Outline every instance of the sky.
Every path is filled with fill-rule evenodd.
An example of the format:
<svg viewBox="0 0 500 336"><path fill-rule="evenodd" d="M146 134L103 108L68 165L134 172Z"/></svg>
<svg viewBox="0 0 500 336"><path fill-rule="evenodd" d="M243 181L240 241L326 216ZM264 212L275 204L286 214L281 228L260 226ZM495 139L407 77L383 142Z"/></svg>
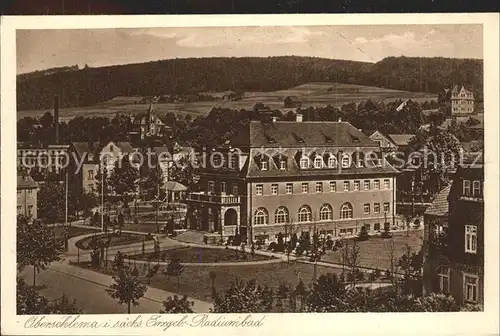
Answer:
<svg viewBox="0 0 500 336"><path fill-rule="evenodd" d="M17 74L50 68L78 64L81 68L86 64L91 67L144 62L167 59L197 57L259 57L292 55L375 62L389 56L426 57L483 58L483 33L481 25L442 25L303 26L168 28L92 29L17 30Z"/></svg>

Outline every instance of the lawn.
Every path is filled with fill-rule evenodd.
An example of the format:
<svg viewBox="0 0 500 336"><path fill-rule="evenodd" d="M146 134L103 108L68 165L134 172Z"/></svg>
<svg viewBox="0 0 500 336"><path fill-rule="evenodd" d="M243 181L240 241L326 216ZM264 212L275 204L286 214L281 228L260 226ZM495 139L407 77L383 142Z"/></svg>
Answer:
<svg viewBox="0 0 500 336"><path fill-rule="evenodd" d="M373 237L366 241L358 242L360 249L360 262L359 266L373 268L378 268L381 270L387 270L390 266L389 247L392 239L394 243L394 255L396 262L405 252L405 247L407 243L413 252L418 252L422 246L423 238L423 230L409 231L409 237L406 236L406 232L400 232L394 233L393 238L389 239L386 239L378 237ZM337 263L341 263L341 251L328 251L322 258L322 261Z"/></svg>
<svg viewBox="0 0 500 336"><path fill-rule="evenodd" d="M256 265L228 266L204 267L186 266L184 272L180 278L180 293L202 300L211 301L211 283L210 272L215 272L215 287L218 292L222 292L228 289L232 281L236 279L247 280L256 279L258 284L268 286L275 291L281 283L287 283L288 286L296 287L299 277L307 286L312 282L314 270L314 266L310 264L305 264L293 262L288 263L283 262L279 263ZM151 285L164 290L177 292L177 279L174 277L168 277L162 274L153 277ZM317 276L328 273L338 273L340 270L325 267L317 266Z"/></svg>
<svg viewBox="0 0 500 336"><path fill-rule="evenodd" d="M257 254L253 256L249 253L244 254L240 251L210 248L186 247L181 247L179 248L171 249L167 251L161 252L162 260L169 260L178 259L182 263L205 263L228 262L260 261L273 259L270 257ZM129 259L144 260L154 260L156 255L155 253L145 253L147 254L130 256Z"/></svg>
<svg viewBox="0 0 500 336"><path fill-rule="evenodd" d="M116 233L109 234L110 240L110 246L124 245L144 241L146 238L146 236L137 234L125 233L120 234ZM93 236L84 238L76 242L77 247L83 250L87 250L92 249L95 245L98 239L106 239L107 235L99 234Z"/></svg>

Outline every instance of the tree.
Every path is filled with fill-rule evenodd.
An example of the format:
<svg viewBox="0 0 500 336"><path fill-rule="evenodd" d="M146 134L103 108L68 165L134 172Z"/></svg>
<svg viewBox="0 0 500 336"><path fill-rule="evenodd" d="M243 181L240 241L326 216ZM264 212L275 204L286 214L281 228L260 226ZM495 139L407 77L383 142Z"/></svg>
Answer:
<svg viewBox="0 0 500 336"><path fill-rule="evenodd" d="M390 274L390 278L394 285L394 275L396 263L395 256L395 247L394 240L391 238L389 241L384 244L385 250L389 258L390 262L390 268L389 270Z"/></svg>
<svg viewBox="0 0 500 336"><path fill-rule="evenodd" d="M37 198L38 202L38 217L44 220L44 222L51 223L63 220L65 213L65 201L64 197L65 193L65 189L64 185L56 181L47 181L40 187L40 191Z"/></svg>
<svg viewBox="0 0 500 336"><path fill-rule="evenodd" d="M127 313L130 314L131 312L131 305L136 306L140 305L138 300L144 296L147 290L146 286L141 284L137 276L131 275L130 270L124 268L120 270L118 275L113 276L114 283L106 290L111 297L118 300L119 304L127 304Z"/></svg>
<svg viewBox="0 0 500 336"><path fill-rule="evenodd" d="M303 311L306 306L306 300L308 293L306 286L304 284L301 279L300 279L294 291L294 293L296 297L300 297L300 311Z"/></svg>
<svg viewBox="0 0 500 336"><path fill-rule="evenodd" d="M120 195L124 195L135 190L135 183L138 178L138 170L134 167L132 165L128 156L124 156L121 161L117 160L115 163L115 166L109 178L109 184L114 192Z"/></svg>
<svg viewBox="0 0 500 336"><path fill-rule="evenodd" d="M349 267L353 288L356 284L356 276L358 269L359 265L359 261L360 249L359 245L355 239L352 239L352 243L349 245L349 240L345 240L344 244L342 246L342 255L344 260L343 265L344 263Z"/></svg>
<svg viewBox="0 0 500 336"><path fill-rule="evenodd" d="M195 184L195 178L199 173L199 169L194 167L192 162L194 159L190 157L183 156L181 159L174 163L169 172L169 178L173 181L183 184L191 190Z"/></svg>
<svg viewBox="0 0 500 336"><path fill-rule="evenodd" d="M163 302L164 309L159 311L162 314L169 314L190 313L194 313L193 309L194 303L193 301L188 301L186 294L180 300L176 294L172 297L169 297L165 300Z"/></svg>
<svg viewBox="0 0 500 336"><path fill-rule="evenodd" d="M309 296L308 301L308 310L313 311L321 311L322 307L326 307L331 306L337 304L339 297L345 289L344 283L340 282L336 274L328 273L320 276L314 283Z"/></svg>
<svg viewBox="0 0 500 336"><path fill-rule="evenodd" d="M165 274L168 276L175 276L177 279L177 291L179 291L180 285L180 277L184 271L184 266L181 264L179 259L172 259L168 264L165 270Z"/></svg>
<svg viewBox="0 0 500 336"><path fill-rule="evenodd" d="M47 226L36 220L29 224L26 218L19 216L17 222L17 266L20 271L27 266L33 266L33 288L36 284L36 273L45 268L52 262L60 260L60 253L63 251L61 245L55 240L51 231Z"/></svg>
<svg viewBox="0 0 500 336"><path fill-rule="evenodd" d="M360 230L359 234L358 235L358 239L362 241L365 240L369 239L369 237L366 226L364 225L363 225Z"/></svg>
<svg viewBox="0 0 500 336"><path fill-rule="evenodd" d="M236 279L231 284L224 294L215 293L214 300L214 307L211 312L218 313L239 313L243 312L248 313L262 313L269 312L272 305L273 299L272 291L265 287L258 285L254 279L249 281L243 281Z"/></svg>
<svg viewBox="0 0 500 336"><path fill-rule="evenodd" d="M123 269L124 267L124 255L119 251L118 251L114 258L112 265L115 270L119 271Z"/></svg>
<svg viewBox="0 0 500 336"><path fill-rule="evenodd" d="M153 167L149 168L147 172L145 181L143 182L142 187L146 194L147 200L155 199L158 195L158 188L164 184L164 178L162 173L157 163Z"/></svg>
<svg viewBox="0 0 500 336"><path fill-rule="evenodd" d="M216 293L215 286L215 280L217 276L215 272L214 271L210 271L209 274L210 279L211 283L212 296L213 295Z"/></svg>
<svg viewBox="0 0 500 336"><path fill-rule="evenodd" d="M418 294L421 292L422 284L422 278L423 256L422 249L417 253L412 251L410 246L407 243L405 247L405 252L398 261L397 266L404 272L403 283L403 289L405 294Z"/></svg>

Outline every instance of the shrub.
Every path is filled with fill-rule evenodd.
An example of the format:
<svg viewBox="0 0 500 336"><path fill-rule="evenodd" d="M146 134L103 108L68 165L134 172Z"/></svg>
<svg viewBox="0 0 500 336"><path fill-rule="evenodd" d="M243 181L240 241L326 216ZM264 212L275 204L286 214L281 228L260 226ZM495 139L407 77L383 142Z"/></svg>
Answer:
<svg viewBox="0 0 500 336"><path fill-rule="evenodd" d="M204 244L206 245L208 242L208 237L206 236L204 236L203 239Z"/></svg>
<svg viewBox="0 0 500 336"><path fill-rule="evenodd" d="M365 275L361 270L357 269L355 271L355 277L358 281L362 281L365 280Z"/></svg>
<svg viewBox="0 0 500 336"><path fill-rule="evenodd" d="M273 251L273 253L276 249L277 245L275 242L271 242L268 247L267 250L269 251Z"/></svg>
<svg viewBox="0 0 500 336"><path fill-rule="evenodd" d="M135 222L133 223L137 225L138 224L139 224L137 217L136 219L135 217L133 222Z"/></svg>
<svg viewBox="0 0 500 336"><path fill-rule="evenodd" d="M384 275L385 279L391 279L392 277L391 271L388 269L386 270Z"/></svg>
<svg viewBox="0 0 500 336"><path fill-rule="evenodd" d="M367 229L365 225L363 225L358 235L358 239L362 241L370 239L369 238L369 237Z"/></svg>
<svg viewBox="0 0 500 336"><path fill-rule="evenodd" d="M376 280L377 278L375 272L376 271L372 271L368 273L368 277L369 281L373 281L372 282Z"/></svg>
<svg viewBox="0 0 500 336"><path fill-rule="evenodd" d="M373 273L374 273L375 278L380 278L381 274L381 272L378 268L376 269L375 269Z"/></svg>

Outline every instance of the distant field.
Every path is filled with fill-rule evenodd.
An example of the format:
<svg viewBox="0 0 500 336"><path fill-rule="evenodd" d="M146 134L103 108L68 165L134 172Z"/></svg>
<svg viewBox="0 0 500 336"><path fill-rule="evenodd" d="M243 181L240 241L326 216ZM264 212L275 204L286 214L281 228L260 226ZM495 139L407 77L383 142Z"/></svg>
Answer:
<svg viewBox="0 0 500 336"><path fill-rule="evenodd" d="M337 107L350 102L358 103L369 99L386 102L401 99L410 99L418 101L437 99L437 94L393 90L377 87L332 83L320 82L316 83L309 83L285 90L270 92L246 92L244 100L224 102L222 101L206 102L174 103L154 104L154 110L159 113L171 112L181 115L189 114L193 116L205 115L214 107L222 107L234 109L251 109L255 104L260 102L274 109L280 109L284 112L283 100L288 96L297 96L303 101L303 107L332 105ZM134 115L147 111L149 104L127 104L126 99L112 100L88 107L72 108L63 108L60 112L60 119L66 121L78 116L90 117L94 116L111 117L118 113L122 113ZM17 115L18 120L24 117L39 117L51 109L19 111Z"/></svg>

